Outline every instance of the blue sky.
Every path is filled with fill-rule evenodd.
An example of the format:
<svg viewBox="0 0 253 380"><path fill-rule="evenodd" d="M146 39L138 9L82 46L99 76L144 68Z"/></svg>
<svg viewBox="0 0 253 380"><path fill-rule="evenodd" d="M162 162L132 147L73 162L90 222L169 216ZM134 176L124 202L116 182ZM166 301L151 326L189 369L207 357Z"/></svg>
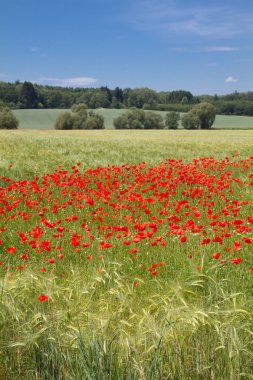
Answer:
<svg viewBox="0 0 253 380"><path fill-rule="evenodd" d="M149 87L159 91L167 91L183 89L191 91L194 95L207 94L223 94L238 91L253 91L253 0L122 0L1 0L0 45L0 80L12 82L18 80L25 80L43 84L79 87L94 87L107 86L111 88L118 86L122 88Z"/></svg>

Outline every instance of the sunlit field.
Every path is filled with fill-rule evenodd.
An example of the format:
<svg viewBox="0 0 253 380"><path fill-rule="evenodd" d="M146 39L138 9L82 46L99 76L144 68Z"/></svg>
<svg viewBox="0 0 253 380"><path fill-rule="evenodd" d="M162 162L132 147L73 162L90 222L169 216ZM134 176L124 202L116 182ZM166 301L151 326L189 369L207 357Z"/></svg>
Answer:
<svg viewBox="0 0 253 380"><path fill-rule="evenodd" d="M253 132L249 130L241 131L125 131L115 130L93 131L72 131L15 130L0 132L0 280L1 287L0 340L0 379L112 379L142 380L151 379L251 379L253 371L253 294L252 290L253 270Z"/></svg>
<svg viewBox="0 0 253 380"><path fill-rule="evenodd" d="M58 109L38 109L34 110L30 109L25 109L23 110L15 110L13 111L15 115L19 121L19 128L24 129L36 129L40 130L42 129L49 130L53 129L54 124L56 119L60 113L70 110ZM217 115L212 129L253 129L253 117L239 116ZM106 129L113 129L113 119L121 115L121 114L127 110L121 109L98 109L94 111L103 116ZM153 111L160 114L164 119L167 112L163 111Z"/></svg>

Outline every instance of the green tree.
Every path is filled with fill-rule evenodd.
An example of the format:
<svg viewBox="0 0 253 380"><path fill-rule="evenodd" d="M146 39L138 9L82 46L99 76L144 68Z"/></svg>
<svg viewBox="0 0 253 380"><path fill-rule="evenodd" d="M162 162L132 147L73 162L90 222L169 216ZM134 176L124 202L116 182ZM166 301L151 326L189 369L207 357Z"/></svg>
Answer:
<svg viewBox="0 0 253 380"><path fill-rule="evenodd" d="M211 104L207 102L203 102L196 105L188 112L183 115L182 120L182 124L184 128L189 129L210 129L215 119L216 111L215 112L215 107Z"/></svg>
<svg viewBox="0 0 253 380"><path fill-rule="evenodd" d="M117 118L115 118L113 122L116 129L163 129L164 127L163 119L162 118L159 114L155 114L154 112L145 112L144 110L140 109L132 109L127 111Z"/></svg>
<svg viewBox="0 0 253 380"><path fill-rule="evenodd" d="M74 104L71 109L72 112L75 113L80 113L85 115L88 116L88 110L87 112L88 108L87 105L84 103L80 103L78 104Z"/></svg>
<svg viewBox="0 0 253 380"><path fill-rule="evenodd" d="M72 112L65 112L59 115L55 123L54 128L63 130L76 129L82 130L87 129L104 129L104 119L102 115L98 115L91 111L88 113L86 104L82 103L83 104L75 104L72 108Z"/></svg>
<svg viewBox="0 0 253 380"><path fill-rule="evenodd" d="M121 104L119 100L116 100L118 99L114 96L113 96L111 104L111 107L114 109L118 109L122 108L122 102Z"/></svg>
<svg viewBox="0 0 253 380"><path fill-rule="evenodd" d="M183 128L188 129L199 129L201 125L201 121L199 117L196 113L191 110L183 115L181 121Z"/></svg>
<svg viewBox="0 0 253 380"><path fill-rule="evenodd" d="M115 118L113 122L116 129L143 129L144 127L145 113L143 110L139 109L132 109L125 112L120 116L116 118Z"/></svg>
<svg viewBox="0 0 253 380"><path fill-rule="evenodd" d="M86 124L88 116L88 108L86 104L85 103L81 103L79 104L74 104L71 109L73 116L72 114L73 122L73 129L86 129Z"/></svg>
<svg viewBox="0 0 253 380"><path fill-rule="evenodd" d="M85 129L103 129L105 128L104 123L104 119L102 115L96 114L92 112L90 112L85 124Z"/></svg>
<svg viewBox="0 0 253 380"><path fill-rule="evenodd" d="M130 129L128 122L128 119L126 115L124 114L116 118L114 118L113 123L114 127L117 129Z"/></svg>
<svg viewBox="0 0 253 380"><path fill-rule="evenodd" d="M121 89L118 87L116 87L113 92L113 96L116 98L119 103L123 103L124 98L122 89Z"/></svg>
<svg viewBox="0 0 253 380"><path fill-rule="evenodd" d="M38 99L38 97L33 85L31 82L27 82L25 81L22 86L20 96L20 100L21 102L24 106L24 108L28 108L28 109L32 108L36 108Z"/></svg>
<svg viewBox="0 0 253 380"><path fill-rule="evenodd" d="M2 103L0 105L0 129L17 129L19 123L15 116L13 114L11 110L7 106Z"/></svg>
<svg viewBox="0 0 253 380"><path fill-rule="evenodd" d="M180 118L180 114L178 112L172 111L168 113L167 113L165 117L165 126L169 129L177 129L179 125Z"/></svg>
<svg viewBox="0 0 253 380"><path fill-rule="evenodd" d="M145 88L126 89L126 91L124 91L124 98L125 102L128 107L132 107L143 108L143 104L147 104L151 107L156 105L157 103L157 94L154 90L144 87Z"/></svg>
<svg viewBox="0 0 253 380"><path fill-rule="evenodd" d="M203 102L196 105L192 108L192 112L194 112L199 118L201 123L200 124L200 128L203 129L210 129L213 124L215 120L216 112L215 107L211 104L207 102Z"/></svg>
<svg viewBox="0 0 253 380"><path fill-rule="evenodd" d="M164 129L165 125L164 124L162 116L153 112L145 112L144 129Z"/></svg>
<svg viewBox="0 0 253 380"><path fill-rule="evenodd" d="M56 120L55 124L54 125L54 129L59 130L69 130L73 129L74 121L73 115L69 112L63 112L65 113L61 113Z"/></svg>

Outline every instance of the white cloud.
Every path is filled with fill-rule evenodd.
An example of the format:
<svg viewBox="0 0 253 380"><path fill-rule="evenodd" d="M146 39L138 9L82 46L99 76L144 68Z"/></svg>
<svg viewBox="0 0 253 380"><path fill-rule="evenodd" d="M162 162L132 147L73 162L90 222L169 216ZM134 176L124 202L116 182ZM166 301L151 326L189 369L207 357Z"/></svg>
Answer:
<svg viewBox="0 0 253 380"><path fill-rule="evenodd" d="M226 52L239 51L240 49L239 47L225 46L211 46L204 49L207 52Z"/></svg>
<svg viewBox="0 0 253 380"><path fill-rule="evenodd" d="M232 76L228 76L225 80L224 82L227 83L234 83L238 82L238 79Z"/></svg>
<svg viewBox="0 0 253 380"><path fill-rule="evenodd" d="M38 83L47 84L49 85L65 87L83 87L92 85L96 83L97 79L90 77L82 77L62 78L57 78L43 77L45 78L41 78L37 81L34 82Z"/></svg>
<svg viewBox="0 0 253 380"><path fill-rule="evenodd" d="M177 1L161 0L152 1L146 0L137 2L135 13L130 16L130 21L138 28L143 30L159 32L165 34L171 33L182 34L188 34L205 37L216 37L216 38L233 36L245 33L252 33L253 29L253 15L245 12L236 12L236 9L222 5L218 6L214 5L209 5L200 7L190 6L183 8L177 5Z"/></svg>

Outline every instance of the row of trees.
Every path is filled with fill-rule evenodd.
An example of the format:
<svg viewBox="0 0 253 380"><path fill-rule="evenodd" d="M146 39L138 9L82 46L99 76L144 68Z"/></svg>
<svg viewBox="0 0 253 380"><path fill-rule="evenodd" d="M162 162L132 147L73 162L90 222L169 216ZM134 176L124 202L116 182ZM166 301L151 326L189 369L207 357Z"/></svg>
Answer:
<svg viewBox="0 0 253 380"><path fill-rule="evenodd" d="M151 89L145 87L132 89L128 88L122 89L118 87L114 89L110 89L106 86L98 88L67 88L51 86L44 86L25 81L24 83L17 81L13 83L0 82L0 99L11 107L20 109L25 108L58 108L67 109L71 108L74 104L83 103L87 104L89 109L102 108L129 108L134 107L138 108L151 109L155 108L159 105L174 104L193 104L199 101L190 92L181 90L168 92L157 92Z"/></svg>
<svg viewBox="0 0 253 380"><path fill-rule="evenodd" d="M174 111L167 113L164 120L160 114L153 112L135 108L128 110L118 117L114 119L114 127L117 129L178 129L180 118L180 114ZM54 128L58 130L68 130L77 129L81 130L86 129L104 129L104 119L102 115L97 114L92 111L88 111L88 106L83 103L72 106L71 112L65 112L61 113L54 124ZM194 106L188 113L183 114L181 121L184 128L189 129L210 129L215 119L215 110L214 106L206 102L204 102ZM0 129L14 129L18 128L18 121L13 114L9 107L0 102Z"/></svg>
<svg viewBox="0 0 253 380"><path fill-rule="evenodd" d="M65 130L80 129L78 130L87 129L104 129L104 119L102 115L96 114L92 111L88 112L88 108L86 104L77 104L72 107L71 112L65 112L59 115L54 125L54 128L60 130Z"/></svg>
<svg viewBox="0 0 253 380"><path fill-rule="evenodd" d="M180 114L174 111L167 113L164 121L161 115L153 112L140 110L141 109L133 109L127 111L120 116L114 119L114 127L117 129L165 129L163 128L172 129L177 129L179 126L180 118ZM188 112L183 115L181 120L182 126L186 129L210 129L215 121L215 109L213 105L207 102L203 102L195 106Z"/></svg>
<svg viewBox="0 0 253 380"><path fill-rule="evenodd" d="M214 105L218 114L244 115L253 116L253 92L241 93L236 93L220 96L214 95L194 96L188 91L181 90L177 91L165 91L157 92L151 89L145 87L132 89L128 88L122 89L118 87L114 89L110 89L106 86L98 88L66 88L33 84L29 82L22 83L17 81L13 83L0 82L0 99L13 109L32 108L51 108L70 109L74 104L85 103L89 109L104 108L130 108L134 107L139 109L168 111L187 112L196 104L206 101Z"/></svg>

